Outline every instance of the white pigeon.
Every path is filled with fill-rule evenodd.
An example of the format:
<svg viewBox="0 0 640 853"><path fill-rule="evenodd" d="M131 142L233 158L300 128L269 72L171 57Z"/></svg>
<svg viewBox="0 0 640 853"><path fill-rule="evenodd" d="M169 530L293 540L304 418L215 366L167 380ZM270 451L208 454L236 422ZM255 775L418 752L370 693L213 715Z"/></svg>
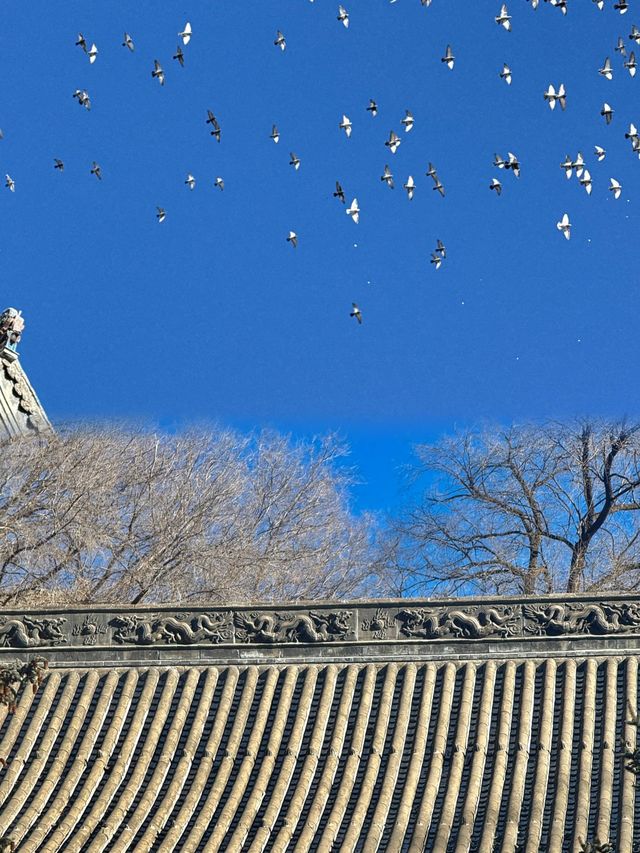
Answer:
<svg viewBox="0 0 640 853"><path fill-rule="evenodd" d="M361 311L355 301L352 305L352 310L349 317L353 317L357 320L358 324L362 324L362 316Z"/></svg>
<svg viewBox="0 0 640 853"><path fill-rule="evenodd" d="M289 165L293 166L294 170L298 170L300 166L300 160L296 155L295 153L291 152L290 153L290 158Z"/></svg>
<svg viewBox="0 0 640 853"><path fill-rule="evenodd" d="M127 47L132 53L134 50L134 43L131 36L125 32L123 41L122 46Z"/></svg>
<svg viewBox="0 0 640 853"><path fill-rule="evenodd" d="M339 5L338 10L337 20L341 22L345 28L349 28L349 15L346 9L341 5Z"/></svg>
<svg viewBox="0 0 640 853"><path fill-rule="evenodd" d="M350 137L352 130L352 124L350 120L347 116L343 114L342 119L339 125L339 128L344 130L348 139Z"/></svg>
<svg viewBox="0 0 640 853"><path fill-rule="evenodd" d="M277 144L279 141L280 135L278 129L276 125L272 125L272 131L270 135L270 138Z"/></svg>
<svg viewBox="0 0 640 853"><path fill-rule="evenodd" d="M435 252L431 252L431 258L430 263L434 265L436 270L440 268L443 259L441 255Z"/></svg>
<svg viewBox="0 0 640 853"><path fill-rule="evenodd" d="M566 92L565 87L562 82L559 86L557 94L557 99L563 111L566 109Z"/></svg>
<svg viewBox="0 0 640 853"><path fill-rule="evenodd" d="M408 199L411 200L413 199L415 184L413 177L410 175L407 179L406 183L403 185L405 190L407 191Z"/></svg>
<svg viewBox="0 0 640 853"><path fill-rule="evenodd" d="M618 10L621 15L626 13L629 8L628 0L617 0L617 2L613 4L613 9Z"/></svg>
<svg viewBox="0 0 640 853"><path fill-rule="evenodd" d="M224 181L222 177L218 176L217 178L216 176L214 183L214 187L215 187L219 188L222 192L224 189Z"/></svg>
<svg viewBox="0 0 640 853"><path fill-rule="evenodd" d="M629 36L629 39L635 42L640 46L640 30L634 23L632 26L632 30Z"/></svg>
<svg viewBox="0 0 640 853"><path fill-rule="evenodd" d="M500 12L495 18L496 23L503 26L507 31L511 31L511 17L508 13L507 6L508 5L504 4L501 7Z"/></svg>
<svg viewBox="0 0 640 853"><path fill-rule="evenodd" d="M628 59L623 63L624 67L628 70L631 77L635 76L637 68L637 64L635 55L634 51L631 51Z"/></svg>
<svg viewBox="0 0 640 853"><path fill-rule="evenodd" d="M602 11L604 7L604 0L592 0L592 2L596 4L597 8Z"/></svg>
<svg viewBox="0 0 640 853"><path fill-rule="evenodd" d="M192 30L190 22L187 21L182 31L178 32L178 36L182 39L184 45L188 44L191 38L192 34Z"/></svg>
<svg viewBox="0 0 640 853"><path fill-rule="evenodd" d="M599 69L598 73L606 78L606 79L611 80L613 79L613 72L611 66L610 58L607 56L601 69Z"/></svg>
<svg viewBox="0 0 640 853"><path fill-rule="evenodd" d="M625 132L625 139L629 139L633 141L638 139L639 135L636 127L632 122L630 124L628 132Z"/></svg>
<svg viewBox="0 0 640 853"><path fill-rule="evenodd" d="M505 167L511 169L516 177L519 178L520 174L520 164L519 160L516 155L511 152L508 152L508 161Z"/></svg>
<svg viewBox="0 0 640 853"><path fill-rule="evenodd" d="M451 46L447 44L445 55L441 58L441 62L446 63L449 69L453 69L455 61L455 57L453 54Z"/></svg>
<svg viewBox="0 0 640 853"><path fill-rule="evenodd" d="M512 73L510 67L505 63L501 72L500 73L500 78L505 80L508 85L510 85L512 81Z"/></svg>
<svg viewBox="0 0 640 853"><path fill-rule="evenodd" d="M157 212L156 216L158 220L159 224L165 220L166 216L166 212L163 208L159 207L157 207Z"/></svg>
<svg viewBox="0 0 640 853"><path fill-rule="evenodd" d="M297 240L298 240L296 232L290 231L289 230L289 234L286 239L295 249L297 246Z"/></svg>
<svg viewBox="0 0 640 853"><path fill-rule="evenodd" d="M543 93L544 100L546 100L551 110L555 109L557 98L555 87L551 84L549 84L548 89Z"/></svg>
<svg viewBox="0 0 640 853"><path fill-rule="evenodd" d="M567 0L550 0L551 5L556 7L560 9L563 15L567 15Z"/></svg>
<svg viewBox="0 0 640 853"><path fill-rule="evenodd" d="M385 146L389 148L394 155L401 143L401 139L393 130L390 133L389 139L385 142Z"/></svg>
<svg viewBox="0 0 640 853"><path fill-rule="evenodd" d="M557 224L557 229L561 231L566 239L569 240L570 236L571 225L568 214L564 213L561 220Z"/></svg>
<svg viewBox="0 0 640 853"><path fill-rule="evenodd" d="M404 127L406 133L410 132L414 125L414 118L412 114L409 110L405 110L405 117L401 121L401 123Z"/></svg>
<svg viewBox="0 0 640 853"><path fill-rule="evenodd" d="M592 190L592 181L591 176L588 170L585 168L582 177L580 177L579 182L585 189L588 195L590 195Z"/></svg>
<svg viewBox="0 0 640 853"><path fill-rule="evenodd" d="M440 254L444 260L445 257L446 259L446 248L442 241L438 238L437 241L436 252Z"/></svg>
<svg viewBox="0 0 640 853"><path fill-rule="evenodd" d="M93 43L87 54L89 59L89 63L93 64L97 58L98 52L97 46Z"/></svg>
<svg viewBox="0 0 640 853"><path fill-rule="evenodd" d="M79 104L89 110L91 109L91 103L89 95L86 90L77 90L73 93L73 97L77 99Z"/></svg>
<svg viewBox="0 0 640 853"><path fill-rule="evenodd" d="M192 174L188 174L186 179L184 183L188 186L191 191L195 188L195 186L196 182L194 177Z"/></svg>
<svg viewBox="0 0 640 853"><path fill-rule="evenodd" d="M620 53L624 58L626 55L626 49L624 39L619 35L615 49L615 51Z"/></svg>
<svg viewBox="0 0 640 853"><path fill-rule="evenodd" d="M78 39L75 44L76 46L80 46L82 50L86 53L87 51L87 47L86 40L82 33L78 33Z"/></svg>
<svg viewBox="0 0 640 853"><path fill-rule="evenodd" d="M286 40L282 32L278 30L276 38L274 41L274 45L279 46L282 52L286 49Z"/></svg>
<svg viewBox="0 0 640 853"><path fill-rule="evenodd" d="M498 196L501 194L502 188L501 182L497 178L492 178L491 182L489 186L490 190L494 190Z"/></svg>
<svg viewBox="0 0 640 853"><path fill-rule="evenodd" d="M385 182L387 186L393 189L394 185L393 176L388 165L385 165L384 172L380 179L381 181Z"/></svg>
<svg viewBox="0 0 640 853"><path fill-rule="evenodd" d="M358 224L359 220L359 213L360 211L358 205L357 198L354 198L349 206L346 210L346 214L350 216L354 223Z"/></svg>
<svg viewBox="0 0 640 853"><path fill-rule="evenodd" d="M154 60L154 69L151 73L151 77L157 78L161 85L164 85L165 79L163 70L158 61L159 60Z"/></svg>
<svg viewBox="0 0 640 853"><path fill-rule="evenodd" d="M507 164L505 160L499 155L498 154L494 154L494 164L497 168L502 169L506 168Z"/></svg>
<svg viewBox="0 0 640 853"><path fill-rule="evenodd" d="M610 185L609 190L613 193L614 199L618 199L620 197L622 190L622 185L614 178L610 178Z"/></svg>
<svg viewBox="0 0 640 853"><path fill-rule="evenodd" d="M612 107L608 103L604 102L600 115L605 118L606 124L610 124L611 123L614 111Z"/></svg>
<svg viewBox="0 0 640 853"><path fill-rule="evenodd" d="M15 182L11 177L10 175L6 174L5 176L6 180L5 187L9 189L11 192L15 192Z"/></svg>
<svg viewBox="0 0 640 853"><path fill-rule="evenodd" d="M376 102L372 99L370 99L369 104L366 108L366 110L370 112L373 118L377 115L378 107Z"/></svg>
<svg viewBox="0 0 640 853"><path fill-rule="evenodd" d="M605 159L606 151L602 146L594 145L594 153L599 163L600 162Z"/></svg>
<svg viewBox="0 0 640 853"><path fill-rule="evenodd" d="M566 178L569 179L571 178L573 169L573 163L569 155L567 154L564 161L560 165L561 168L564 169Z"/></svg>
<svg viewBox="0 0 640 853"><path fill-rule="evenodd" d="M578 152L575 160L572 165L577 177L580 178L584 170L584 159L582 153Z"/></svg>

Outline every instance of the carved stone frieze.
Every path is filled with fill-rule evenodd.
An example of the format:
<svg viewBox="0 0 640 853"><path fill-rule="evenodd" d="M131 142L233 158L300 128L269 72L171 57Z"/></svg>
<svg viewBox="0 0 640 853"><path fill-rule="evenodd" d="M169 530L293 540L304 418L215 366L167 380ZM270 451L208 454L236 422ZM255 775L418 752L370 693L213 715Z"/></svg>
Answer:
<svg viewBox="0 0 640 853"><path fill-rule="evenodd" d="M401 609L394 618L400 623L399 636L428 640L449 638L470 640L491 637L510 637L518 634L519 624L519 612L513 607L498 606L490 607L461 607L457 608L433 606L415 609Z"/></svg>
<svg viewBox="0 0 640 853"><path fill-rule="evenodd" d="M382 608L377 608L373 616L369 618L361 620L361 629L365 634L369 634L371 639L378 640L383 640L389 638L389 630L395 628L394 618L389 611Z"/></svg>
<svg viewBox="0 0 640 853"><path fill-rule="evenodd" d="M235 635L239 641L249 643L318 643L345 640L354 634L353 625L353 612L348 609L336 612L309 611L302 613L298 612L282 614L263 612L246 613L234 612Z"/></svg>
<svg viewBox="0 0 640 853"><path fill-rule="evenodd" d="M100 621L96 621L92 619L87 615L81 623L74 625L71 633L73 637L82 637L82 645L89 646L96 645L101 635L107 634L107 627L105 623Z"/></svg>
<svg viewBox="0 0 640 853"><path fill-rule="evenodd" d="M62 627L68 620L62 617L54 618L41 618L29 617L25 616L19 618L15 617L0 619L0 646L16 648L26 648L56 646L67 642L67 637Z"/></svg>
<svg viewBox="0 0 640 853"><path fill-rule="evenodd" d="M190 616L183 614L179 616L145 616L122 614L115 616L108 623L113 629L113 640L117 643L127 643L141 645L164 644L190 645L198 643L222 643L231 640L231 627L228 613L209 613Z"/></svg>
<svg viewBox="0 0 640 853"><path fill-rule="evenodd" d="M525 603L522 607L524 620L523 631L524 635L554 636L580 634L601 635L640 631L640 602L625 602L573 603L569 604L555 603L536 605Z"/></svg>

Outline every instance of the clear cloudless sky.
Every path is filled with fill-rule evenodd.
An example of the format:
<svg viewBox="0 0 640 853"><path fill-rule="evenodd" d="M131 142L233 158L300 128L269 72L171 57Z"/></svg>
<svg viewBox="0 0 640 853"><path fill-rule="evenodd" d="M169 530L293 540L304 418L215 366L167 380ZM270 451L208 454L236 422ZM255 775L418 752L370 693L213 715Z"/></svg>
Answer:
<svg viewBox="0 0 640 853"><path fill-rule="evenodd" d="M340 25L334 0L193 0L189 2L6 1L0 79L0 170L15 179L15 193L0 190L0 265L4 304L23 308L27 321L21 359L52 419L135 418L166 425L212 420L245 428L271 425L303 436L335 428L345 434L366 484L358 492L361 507L386 508L398 500L396 468L410 457L410 445L476 420L637 414L640 162L623 136L632 120L640 126L640 74L632 80L614 47L640 17L640 0L624 16L585 0L569 0L567 17L548 4L511 0L512 33L495 24L498 0L434 0L428 9L417 0L345 0L352 25ZM594 181L592 196L558 167L565 155L582 151ZM551 112L541 96L550 82L568 90L567 110ZM336 179L362 209L356 226L332 194ZM493 167L493 154L515 152L523 165L520 179ZM194 30L182 68L171 58L186 20ZM79 30L100 49L94 65L74 42ZM439 237L447 245L447 258L437 272L428 261ZM433 161L447 192L442 200L424 172ZM206 109L213 110L223 128L220 145L209 134ZM93 107L87 112L71 97L76 88L89 91ZM569 242L555 228L564 211L574 224ZM395 157L383 144L392 128L403 137ZM406 108L414 112L415 128L407 135L399 124ZM394 191L379 181L386 162L397 178ZM448 42L457 56L453 72L440 61ZM150 76L156 58L167 73L164 88ZM613 60L613 82L597 74L606 56ZM609 127L599 114L604 100L616 109ZM412 202L401 187L410 174L418 185ZM344 112L354 124L350 139L337 127ZM618 202L607 189L611 176L624 185ZM498 77L504 61L513 69L511 87ZM501 198L487 188L494 174L504 183ZM288 40L284 54L272 44L279 28ZM361 327L349 315L353 300L362 308ZM121 46L125 29L134 37L135 53ZM593 144L605 146L606 160L596 163ZM380 105L375 119L365 110L370 97ZM282 133L278 146L268 137L274 122ZM291 150L302 159L297 173L288 164ZM285 239L290 228L299 234L295 251ZM102 168L102 182L89 173L94 159ZM188 172L197 178L193 193L184 184ZM167 210L165 223L156 221L157 204ZM53 170L53 157L64 160L64 173ZM212 185L217 175L226 181L223 193Z"/></svg>

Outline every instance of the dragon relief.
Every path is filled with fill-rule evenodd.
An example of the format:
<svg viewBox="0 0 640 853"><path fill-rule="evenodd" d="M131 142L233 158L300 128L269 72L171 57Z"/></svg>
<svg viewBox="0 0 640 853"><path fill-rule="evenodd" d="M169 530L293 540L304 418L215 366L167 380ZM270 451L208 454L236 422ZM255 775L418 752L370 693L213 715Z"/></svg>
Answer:
<svg viewBox="0 0 640 853"><path fill-rule="evenodd" d="M317 612L297 613L282 615L275 613L234 613L234 623L236 630L236 638L242 642L271 644L276 643L317 643L346 640L353 633L352 624L352 611L345 611L322 613Z"/></svg>
<svg viewBox="0 0 640 853"><path fill-rule="evenodd" d="M67 638L61 626L67 622L66 618L50 618L37 619L24 616L20 618L13 618L3 619L0 625L0 646L5 647L24 648L54 646L62 644L67 642Z"/></svg>
<svg viewBox="0 0 640 853"><path fill-rule="evenodd" d="M400 623L400 634L405 637L420 639L442 639L446 638L465 639L480 639L493 636L507 637L515 635L518 631L519 625L518 615L513 608L502 608L488 607L470 611L459 609L441 609L437 608L401 609L394 618Z"/></svg>
<svg viewBox="0 0 640 853"><path fill-rule="evenodd" d="M121 614L113 617L108 624L114 629L113 640L120 644L151 645L157 643L187 645L205 642L218 644L230 640L231 630L226 614L221 613L195 615L191 617L184 616L180 619L172 616L144 616Z"/></svg>
<svg viewBox="0 0 640 853"><path fill-rule="evenodd" d="M557 636L565 634L579 634L602 635L636 631L640 631L640 604L633 602L625 602L617 604L599 602L583 605L553 603L545 606L523 605L524 627L524 634L543 636Z"/></svg>

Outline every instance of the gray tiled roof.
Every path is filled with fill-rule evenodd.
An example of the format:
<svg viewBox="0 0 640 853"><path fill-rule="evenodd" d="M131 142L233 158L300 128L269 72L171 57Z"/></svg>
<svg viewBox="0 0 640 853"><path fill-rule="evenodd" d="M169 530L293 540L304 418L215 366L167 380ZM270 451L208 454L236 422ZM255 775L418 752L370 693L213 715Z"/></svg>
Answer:
<svg viewBox="0 0 640 853"><path fill-rule="evenodd" d="M0 353L0 440L13 438L23 434L46 431L52 429L44 410L19 361L17 353L9 349L2 349Z"/></svg>

